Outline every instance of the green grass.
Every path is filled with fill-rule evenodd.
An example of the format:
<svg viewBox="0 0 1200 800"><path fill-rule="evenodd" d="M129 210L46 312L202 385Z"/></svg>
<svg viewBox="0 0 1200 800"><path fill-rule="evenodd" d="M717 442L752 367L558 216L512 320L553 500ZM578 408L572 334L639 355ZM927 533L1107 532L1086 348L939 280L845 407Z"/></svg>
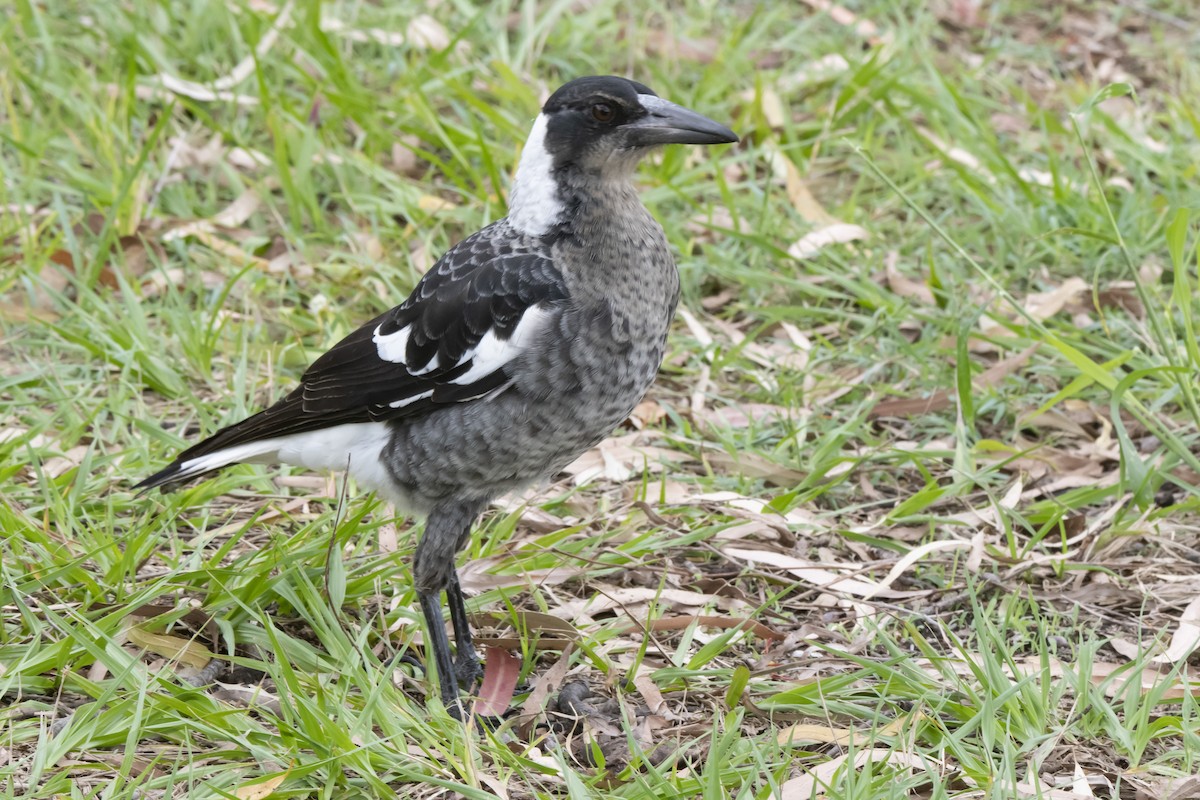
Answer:
<svg viewBox="0 0 1200 800"><path fill-rule="evenodd" d="M1200 722L1184 611L1200 588L1200 346L1195 338L1200 76L1191 2L985 2L972 25L936 17L927 3L845 2L877 31L868 35L798 3L323 3L54 3L12 3L0 18L0 798L244 797L310 797L918 798L1046 796L1168 796L1200 769ZM501 214L520 143L544 93L570 76L625 72L744 134L738 147L668 150L640 170L644 198L676 249L692 326L679 319L637 451L613 450L628 469L578 486L570 477L486 519L459 560L479 581L469 610L501 612L521 640L518 703L554 670L592 686L599 715L574 731L514 722L494 732L462 728L427 696L409 563L419 523L396 521L377 499L300 472L243 466L171 495L137 496L128 489L200 432L210 433L277 398L330 343L403 298L441 251ZM793 260L787 249L828 218L864 227L869 237ZM537 648L539 612L572 621L580 633L568 653ZM877 585L873 595L796 568L798 558ZM451 36L432 46L400 37L424 13ZM881 416L879 402L929 398L945 401L927 411ZM768 636L712 625L711 617L755 619ZM164 89L163 75L200 85L189 94Z"/></svg>

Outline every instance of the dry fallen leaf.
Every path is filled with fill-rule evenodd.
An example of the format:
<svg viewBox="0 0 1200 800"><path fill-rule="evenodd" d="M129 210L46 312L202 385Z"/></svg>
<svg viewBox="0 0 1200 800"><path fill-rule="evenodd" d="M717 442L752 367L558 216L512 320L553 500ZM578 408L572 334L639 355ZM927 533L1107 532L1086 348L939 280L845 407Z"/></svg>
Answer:
<svg viewBox="0 0 1200 800"><path fill-rule="evenodd" d="M980 8L982 0L944 0L938 6L936 16L942 22L961 29L969 29L980 25Z"/></svg>
<svg viewBox="0 0 1200 800"><path fill-rule="evenodd" d="M1061 311L1081 296L1090 293L1088 282L1076 276L1072 276L1055 288L1042 292L1031 293L1019 301L1022 310L1030 317L1039 321L1048 319ZM1006 300L997 301L995 312L1008 319L1018 320L1022 315ZM997 331L1003 327L1002 322L989 316L980 318L980 329L985 333Z"/></svg>
<svg viewBox="0 0 1200 800"><path fill-rule="evenodd" d="M960 147L947 143L931 131L924 127L918 126L917 130L924 137L936 148L944 153L948 158L966 168L981 175L989 183L995 183L995 178L972 153Z"/></svg>
<svg viewBox="0 0 1200 800"><path fill-rule="evenodd" d="M472 623L480 627L502 623L513 625L522 633L548 633L575 640L581 638L581 633L568 621L556 615L519 609L503 612L483 612L470 615Z"/></svg>
<svg viewBox="0 0 1200 800"><path fill-rule="evenodd" d="M899 256L898 252L893 250L889 252L885 260L885 276L888 287L899 296L916 300L927 305L935 304L935 298L931 289L926 283L915 281L901 273L897 268Z"/></svg>
<svg viewBox="0 0 1200 800"><path fill-rule="evenodd" d="M126 633L127 641L136 646L166 658L201 670L213 659L213 653L198 642L166 634L151 633L137 626L130 626Z"/></svg>
<svg viewBox="0 0 1200 800"><path fill-rule="evenodd" d="M843 753L780 785L778 797L782 800L811 800L818 796L817 792L831 786L834 777L842 768L859 769L869 763L876 762L922 770L941 765L933 756L923 756L902 751L876 748Z"/></svg>
<svg viewBox="0 0 1200 800"><path fill-rule="evenodd" d="M408 43L419 49L444 50L449 47L452 40L445 26L428 14L420 14L411 19L407 27L406 36Z"/></svg>
<svg viewBox="0 0 1200 800"><path fill-rule="evenodd" d="M77 467L81 464L89 449L89 445L77 445L58 456L54 456L46 460L43 465L43 471L51 477L56 478Z"/></svg>
<svg viewBox="0 0 1200 800"><path fill-rule="evenodd" d="M776 84L780 92L790 92L811 83L819 81L828 80L849 70L851 66L844 56L838 53L832 53L805 64L794 70L779 77Z"/></svg>
<svg viewBox="0 0 1200 800"><path fill-rule="evenodd" d="M1095 661L1090 663L1091 671L1087 677L1096 687L1103 686L1106 697L1120 697L1128 691L1132 683L1143 695L1154 688L1160 701L1178 700L1200 691L1200 682L1177 678L1165 688L1161 687L1168 678L1155 669L1130 670L1129 665ZM1036 657L1030 657L1016 663L1021 676L1041 674L1045 665ZM1053 677L1060 678L1075 671L1072 665L1052 658L1049 663L1049 674Z"/></svg>
<svg viewBox="0 0 1200 800"><path fill-rule="evenodd" d="M485 648L485 665L483 678L473 713L486 717L499 717L509 709L520 674L521 661L505 649L490 646Z"/></svg>
<svg viewBox="0 0 1200 800"><path fill-rule="evenodd" d="M806 473L784 466L756 453L746 452L731 454L723 450L705 450L704 460L718 471L753 478L760 478L773 485L784 487L796 486L806 478Z"/></svg>
<svg viewBox="0 0 1200 800"><path fill-rule="evenodd" d="M869 39L877 36L879 31L874 23L864 18L860 18L848 9L834 3L829 0L802 0L805 4L816 10L828 13L831 18L840 25L851 27L860 35Z"/></svg>
<svg viewBox="0 0 1200 800"><path fill-rule="evenodd" d="M900 416L911 416L940 411L951 406L953 396L949 390L938 390L925 398L901 398L879 401L868 413L868 418L873 418ZM979 389L992 388L1025 364L1039 346L1034 344L1022 351L998 362L981 373L972 380L972 384Z"/></svg>
<svg viewBox="0 0 1200 800"><path fill-rule="evenodd" d="M203 84L182 79L166 73L160 73L154 77L156 85L137 88L150 90L152 97L162 90L204 102L232 102L241 105L253 105L259 103L258 98L234 93L229 91L252 76L258 64L264 61L284 28L290 25L293 2L289 0L279 11L270 28L260 37L253 54L244 58L226 75Z"/></svg>
<svg viewBox="0 0 1200 800"><path fill-rule="evenodd" d="M776 405L763 403L746 402L727 405L716 408L704 408L695 421L720 427L745 428L753 424L768 422L787 422L797 415L794 409Z"/></svg>
<svg viewBox="0 0 1200 800"><path fill-rule="evenodd" d="M464 592L474 594L500 588L533 588L539 586L555 586L582 575L587 570L577 567L559 567L530 570L514 574L494 574L486 570L504 563L508 558L492 557L471 561L459 569L460 585Z"/></svg>
<svg viewBox="0 0 1200 800"><path fill-rule="evenodd" d="M814 230L804 236L788 248L788 254L797 260L801 260L813 257L822 249L830 245L850 242L868 238L869 234L865 229L858 225L846 223L837 223Z"/></svg>
<svg viewBox="0 0 1200 800"><path fill-rule="evenodd" d="M562 652L558 659L536 682L521 708L520 715L525 721L521 726L521 740L528 740L529 731L534 723L537 716L545 710L550 695L558 691L564 680L571 665L572 646L568 645Z"/></svg>
<svg viewBox="0 0 1200 800"><path fill-rule="evenodd" d="M922 591L903 591L893 590L879 583L867 580L861 577L848 577L861 570L860 565L810 561L774 551L743 549L726 547L722 550L726 556L752 563L766 565L782 569L808 583L830 592L840 592L860 597L907 598L928 594Z"/></svg>
<svg viewBox="0 0 1200 800"><path fill-rule="evenodd" d="M786 636L764 624L744 617L730 617L710 615L677 615L650 620L646 625L635 621L621 631L625 632L638 631L668 631L683 630L694 624L726 630L735 629L743 629L767 641L783 641Z"/></svg>
<svg viewBox="0 0 1200 800"><path fill-rule="evenodd" d="M182 287L190 280L198 280L201 286L206 290L216 289L224 285L227 279L225 275L209 270L197 270L193 267L174 267L153 272L147 275L142 286L142 298L151 298L159 296L170 287Z"/></svg>
<svg viewBox="0 0 1200 800"><path fill-rule="evenodd" d="M391 150L391 164L394 171L411 178L420 178L425 171L428 165L416 151L423 146L419 138L411 134L404 134L393 142Z"/></svg>
<svg viewBox="0 0 1200 800"><path fill-rule="evenodd" d="M886 725L876 730L861 730L850 728L837 728L828 724L800 723L794 724L782 729L777 733L776 740L781 745L791 745L814 742L852 746L857 749L872 746L878 736L894 736L901 732L904 726L910 723L909 716L894 719Z"/></svg>
<svg viewBox="0 0 1200 800"><path fill-rule="evenodd" d="M1173 635L1166 651L1152 660L1156 663L1175 664L1184 661L1200 644L1200 595L1188 604L1180 615L1178 627Z"/></svg>
<svg viewBox="0 0 1200 800"><path fill-rule="evenodd" d="M664 62L675 63L686 61L709 65L714 59L720 45L716 39L710 38L692 39L675 35L671 32L662 28L654 28L646 32L645 47L647 52Z"/></svg>
<svg viewBox="0 0 1200 800"><path fill-rule="evenodd" d="M787 154L772 144L768 143L763 146L763 152L768 161L773 177L777 180L782 179L789 199L797 213L801 218L819 228L829 227L842 223L827 211L812 194L795 164Z"/></svg>
<svg viewBox="0 0 1200 800"><path fill-rule="evenodd" d="M264 800L272 795L285 781L289 773L284 772L271 778L253 783L244 784L236 790L235 797L239 800Z"/></svg>
<svg viewBox="0 0 1200 800"><path fill-rule="evenodd" d="M1195 777L1182 777L1156 778L1152 781L1154 794L1144 794L1139 790L1136 800L1200 800L1200 776Z"/></svg>
<svg viewBox="0 0 1200 800"><path fill-rule="evenodd" d="M430 214L435 214L440 212L453 210L457 207L455 203L445 198L436 195L422 194L418 199L418 208L423 211Z"/></svg>
<svg viewBox="0 0 1200 800"><path fill-rule="evenodd" d="M618 609L628 612L632 616L637 616L634 612L654 601L661 610L676 607L714 607L726 611L744 611L747 607L746 602L733 598L706 594L689 590L665 588L661 590L647 587L606 587L596 584L597 592L589 596L575 598L559 604L554 612L564 620L574 620Z"/></svg>
<svg viewBox="0 0 1200 800"><path fill-rule="evenodd" d="M955 549L972 549L972 543L968 541L948 540L940 540L927 543L914 548L896 563L885 578L878 583L881 591L886 590L898 578L918 561L931 553ZM875 595L866 594L863 599L869 599Z"/></svg>
<svg viewBox="0 0 1200 800"><path fill-rule="evenodd" d="M675 717L669 708L657 686L651 678L645 662L639 662L637 670L633 679L633 684L646 702L647 709L653 714L657 714L669 719Z"/></svg>
<svg viewBox="0 0 1200 800"><path fill-rule="evenodd" d="M163 242L186 238L194 238L216 252L239 264L252 264L265 269L268 265L267 260L247 252L233 242L218 235L220 229L239 229L257 211L261 204L259 196L251 189L246 189L241 195L211 218L191 221L174 227L162 235Z"/></svg>
<svg viewBox="0 0 1200 800"><path fill-rule="evenodd" d="M575 484L580 487L601 477L613 483L623 483L646 472L662 472L664 462L678 462L683 456L677 451L641 443L647 440L648 432L639 432L622 436L612 437L605 440L564 468L564 472L571 475Z"/></svg>
<svg viewBox="0 0 1200 800"><path fill-rule="evenodd" d="M656 401L652 399L645 399L634 408L630 415L630 421L638 430L655 424L667 416L666 410Z"/></svg>

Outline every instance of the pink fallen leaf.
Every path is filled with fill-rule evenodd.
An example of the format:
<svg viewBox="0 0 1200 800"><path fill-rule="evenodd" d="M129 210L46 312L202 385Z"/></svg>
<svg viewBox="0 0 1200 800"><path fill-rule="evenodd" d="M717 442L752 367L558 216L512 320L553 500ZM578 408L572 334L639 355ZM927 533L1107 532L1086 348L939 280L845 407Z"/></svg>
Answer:
<svg viewBox="0 0 1200 800"><path fill-rule="evenodd" d="M506 711L511 703L520 674L520 661L507 650L495 647L486 647L485 652L485 667L482 685L474 709L476 714L487 717L498 717Z"/></svg>

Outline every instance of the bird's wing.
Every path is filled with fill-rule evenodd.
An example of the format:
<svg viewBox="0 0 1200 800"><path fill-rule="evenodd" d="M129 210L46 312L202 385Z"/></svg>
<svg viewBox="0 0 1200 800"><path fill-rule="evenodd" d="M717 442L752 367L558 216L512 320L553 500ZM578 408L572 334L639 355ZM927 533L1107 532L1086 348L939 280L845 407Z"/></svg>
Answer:
<svg viewBox="0 0 1200 800"><path fill-rule="evenodd" d="M491 248L475 246L470 239L452 250L420 282L408 300L342 340L310 366L297 390L303 417L329 420L328 424L391 419L422 414L442 404L473 400L492 394L511 380L504 368L523 351L567 298L561 274L544 255L530 252L498 253Z"/></svg>
<svg viewBox="0 0 1200 800"><path fill-rule="evenodd" d="M182 453L170 467L138 484L143 487L172 482L201 473L178 465L209 463L197 457L223 452L252 452L251 444L341 425L415 417L432 412L440 405L481 399L501 392L512 380L505 368L518 357L568 299L561 274L545 253L517 249L488 235L494 228L486 228L450 249L418 284L407 301L371 321L337 343L306 370L299 386L274 406L226 428Z"/></svg>

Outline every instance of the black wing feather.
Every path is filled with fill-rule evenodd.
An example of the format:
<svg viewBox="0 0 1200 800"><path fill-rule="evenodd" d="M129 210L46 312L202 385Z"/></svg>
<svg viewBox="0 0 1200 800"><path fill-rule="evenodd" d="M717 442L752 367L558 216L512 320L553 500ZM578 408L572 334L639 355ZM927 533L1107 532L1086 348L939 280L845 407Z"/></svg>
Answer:
<svg viewBox="0 0 1200 800"><path fill-rule="evenodd" d="M528 248L516 249L504 237L512 232L499 223L482 230L449 250L418 284L406 302L373 319L334 345L305 371L299 386L272 407L224 429L180 454L170 467L140 483L139 488L171 482L171 475L187 460L245 443L311 431L342 424L418 417L444 405L484 397L506 386L510 379L502 367L465 385L451 382L471 369L472 362L457 363L491 331L502 340L511 336L524 313L534 306L559 304L568 298L562 276L545 253ZM382 360L374 336L394 333L410 326L404 364ZM407 365L419 370L437 356L439 366L425 374L412 374ZM432 395L396 407L390 405L428 392Z"/></svg>

